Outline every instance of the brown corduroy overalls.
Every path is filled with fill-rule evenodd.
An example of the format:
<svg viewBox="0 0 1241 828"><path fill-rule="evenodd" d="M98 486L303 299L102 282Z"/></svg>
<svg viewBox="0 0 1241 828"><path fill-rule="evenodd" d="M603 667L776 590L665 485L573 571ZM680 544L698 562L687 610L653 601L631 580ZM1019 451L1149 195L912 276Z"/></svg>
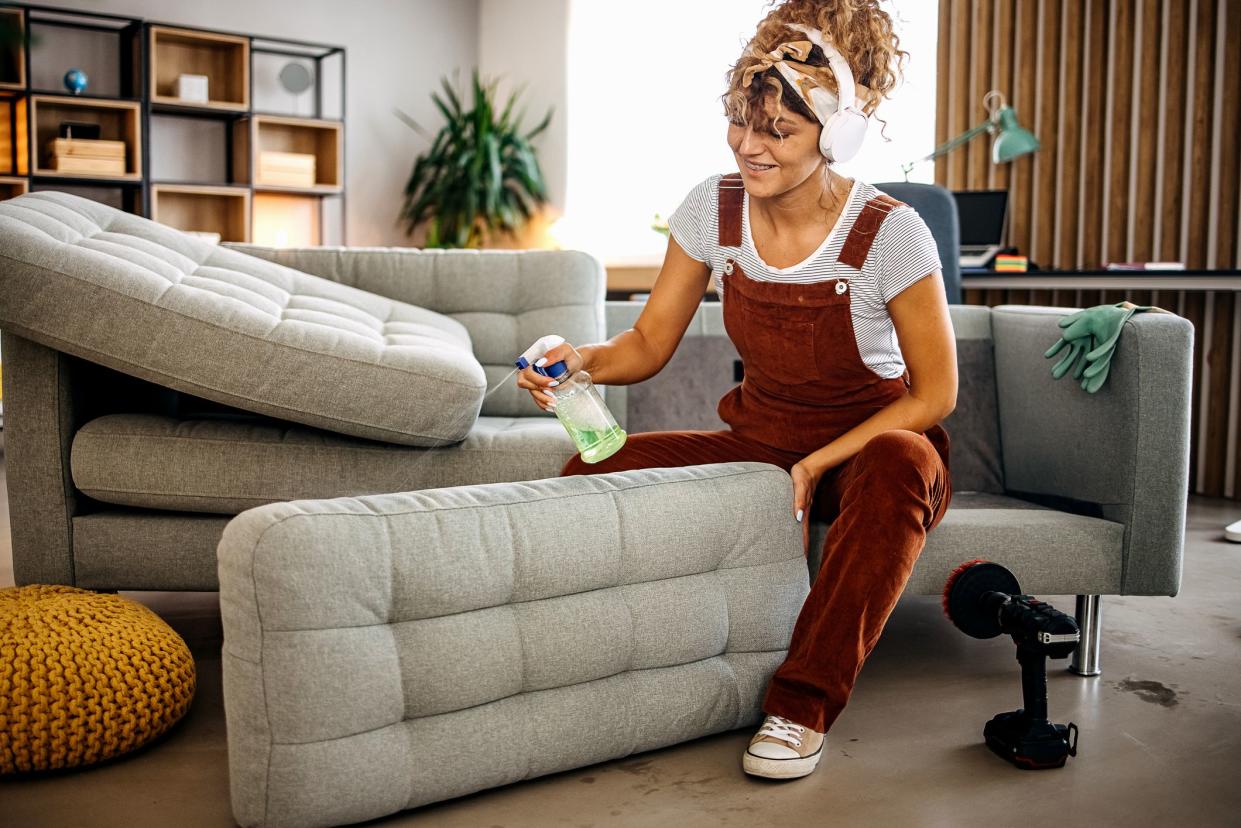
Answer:
<svg viewBox="0 0 1241 828"><path fill-rule="evenodd" d="M848 278L804 284L761 282L747 277L734 257L727 258L724 269L723 313L726 330L744 362L744 379L720 400L717 413L732 428L720 431L673 431L632 434L623 449L601 463L585 464L576 456L562 469L561 475L601 473L641 468L742 461L768 462L788 469L907 393L910 376L882 379L862 361L851 318ZM816 490L810 515L830 522L820 569L795 624L787 658L774 674L762 704L763 710L824 733L845 707L863 662L872 650L907 581L929 531L941 520L951 498L948 433L938 424L921 433L892 428L873 437L851 458L824 473ZM837 260L860 271L883 219L898 202L882 194L867 203L856 220ZM719 246L740 247L743 185L738 172L720 180Z"/></svg>

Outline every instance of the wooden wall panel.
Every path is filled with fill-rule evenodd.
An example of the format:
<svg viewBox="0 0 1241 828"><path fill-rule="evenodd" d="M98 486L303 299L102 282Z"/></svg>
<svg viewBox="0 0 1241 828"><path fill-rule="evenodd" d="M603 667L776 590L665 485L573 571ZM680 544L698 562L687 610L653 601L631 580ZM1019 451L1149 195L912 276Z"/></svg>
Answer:
<svg viewBox="0 0 1241 828"><path fill-rule="evenodd" d="M1062 86L1067 91L1082 90L1085 7L1079 3L1068 3L1063 7L1060 33ZM1079 182L1081 175L1082 131L1080 127L1083 98L1080 94L1064 103L1066 117L1057 119L1057 142L1060 148L1055 175L1055 182ZM1060 219L1055 225L1053 243L1056 254L1049 259L1075 263L1078 257L1079 189L1073 186L1058 186L1056 192L1056 203L1054 208Z"/></svg>
<svg viewBox="0 0 1241 828"><path fill-rule="evenodd" d="M1149 205L1154 203L1158 169L1156 164L1159 118L1159 96L1165 85L1160 63L1160 0L1142 0L1137 18L1139 30L1138 35L1140 46L1134 50L1134 78L1138 94L1133 106L1132 128L1134 148L1133 165L1130 174L1132 205ZM1131 209L1125 211L1129 220L1129 242L1126 260L1154 261L1154 212L1148 209Z"/></svg>
<svg viewBox="0 0 1241 828"><path fill-rule="evenodd" d="M989 89L999 89L1043 145L1039 152L999 167L990 163L990 139L982 136L935 162L936 182L953 190L1003 188L1010 192L1009 241L1044 269L1095 269L1115 260L1180 260L1190 268L1237 268L1241 263L1241 48L1241 1L1218 0L941 0L936 139L941 143L980 123L986 116L981 100Z"/></svg>
<svg viewBox="0 0 1241 828"><path fill-rule="evenodd" d="M1106 140L1107 105L1108 27L1109 17L1105 0L1087 0L1087 35L1083 47L1084 51L1083 60L1085 76L1083 110L1086 114L1081 123L1083 148L1082 155L1083 174L1077 183L1082 201L1081 218L1078 228L1079 248L1078 259L1075 266L1084 268L1104 259L1102 247L1103 202L1107 191L1103 177ZM1074 182L1065 182L1066 187Z"/></svg>
<svg viewBox="0 0 1241 828"><path fill-rule="evenodd" d="M1159 127L1160 131L1159 185L1155 204L1163 209L1154 210L1157 244L1154 259L1158 261L1182 261L1181 238L1186 144L1184 122L1190 90L1188 35L1190 3L1186 2L1162 3L1163 41L1161 45L1161 57L1166 83L1161 92Z"/></svg>
<svg viewBox="0 0 1241 828"><path fill-rule="evenodd" d="M1188 169L1188 213L1186 217L1186 247L1184 255L1188 266L1194 268L1207 268L1209 208L1212 172L1208 161L1212 158L1213 116L1215 93L1214 48L1216 44L1217 0L1195 0L1193 11L1193 33L1190 39L1190 47L1193 52L1192 63L1191 109L1188 115L1191 132L1188 139L1191 150L1191 164Z"/></svg>

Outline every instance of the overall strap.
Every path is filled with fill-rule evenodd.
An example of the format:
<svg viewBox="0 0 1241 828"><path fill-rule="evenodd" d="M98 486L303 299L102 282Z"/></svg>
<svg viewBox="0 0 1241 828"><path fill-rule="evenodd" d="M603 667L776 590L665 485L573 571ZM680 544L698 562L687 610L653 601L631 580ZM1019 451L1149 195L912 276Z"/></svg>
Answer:
<svg viewBox="0 0 1241 828"><path fill-rule="evenodd" d="M903 202L881 193L867 202L862 209L852 227L838 256L838 261L860 271L869 253L872 243L888 213L897 207L905 206Z"/></svg>
<svg viewBox="0 0 1241 828"><path fill-rule="evenodd" d="M718 244L722 247L736 247L742 244L742 230L741 223L744 189L741 173L723 175L719 182L718 197Z"/></svg>

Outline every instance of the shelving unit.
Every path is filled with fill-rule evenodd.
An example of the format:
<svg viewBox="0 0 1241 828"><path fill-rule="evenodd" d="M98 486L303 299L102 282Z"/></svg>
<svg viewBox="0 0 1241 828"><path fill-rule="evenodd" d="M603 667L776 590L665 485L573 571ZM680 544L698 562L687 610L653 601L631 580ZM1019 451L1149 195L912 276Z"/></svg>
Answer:
<svg viewBox="0 0 1241 828"><path fill-rule="evenodd" d="M253 183L256 190L310 194L337 193L341 191L343 182L341 145L342 123L332 121L264 115L241 119L234 123L233 149L233 176L237 181ZM259 173L259 163L262 153L269 151L313 156L315 160L315 179L313 184L304 187L288 186L266 181Z"/></svg>
<svg viewBox="0 0 1241 828"><path fill-rule="evenodd" d="M8 199L24 193L28 191L28 183L25 177L0 176L0 201Z"/></svg>
<svg viewBox="0 0 1241 828"><path fill-rule="evenodd" d="M209 109L244 112L249 110L250 91L249 68L249 41L248 37L152 25L148 27L151 64L149 95L153 105L177 110L190 109ZM206 102L184 101L176 95L177 77L182 74L205 75L208 79L208 98Z"/></svg>
<svg viewBox="0 0 1241 828"><path fill-rule="evenodd" d="M251 192L247 187L165 184L154 184L153 189L153 204L151 219L182 230L219 233L222 241L249 242L251 237Z"/></svg>
<svg viewBox="0 0 1241 828"><path fill-rule="evenodd" d="M345 244L345 53L342 47L245 33L191 28L171 22L29 4L0 2L0 14L19 23L23 37L17 50L0 49L0 199L37 189L68 189L182 229L219 233L222 240L282 244ZM99 123L101 138L126 142L126 169L122 175L55 171L48 157L48 142L58 135L61 121ZM284 162L315 166L313 184L293 187L262 180L259 152L296 153ZM209 81L207 101L185 101L177 96L177 78L182 74L205 75ZM81 56L70 50L32 44L32 29L45 36L95 39ZM86 70L91 82L85 93L74 95L52 88L68 68ZM300 74L313 80L300 94L276 83L277 70L301 63ZM339 104L328 107L325 70L338 82ZM187 118L213 122L209 130L188 125ZM100 63L99 54L115 53L115 62Z"/></svg>
<svg viewBox="0 0 1241 828"><path fill-rule="evenodd" d="M0 8L0 15L8 24L22 31L21 43L15 47L0 43L0 92L7 90L24 90L26 86L26 65L24 44L25 40L25 11L18 8Z"/></svg>
<svg viewBox="0 0 1241 828"><path fill-rule="evenodd" d="M29 98L34 140L33 169L35 177L130 181L142 181L142 136L140 103L120 100L86 99L70 96L33 95ZM66 120L99 125L101 139L124 141L126 146L125 173L117 174L64 172L54 169L49 158L49 143L57 136L59 123Z"/></svg>

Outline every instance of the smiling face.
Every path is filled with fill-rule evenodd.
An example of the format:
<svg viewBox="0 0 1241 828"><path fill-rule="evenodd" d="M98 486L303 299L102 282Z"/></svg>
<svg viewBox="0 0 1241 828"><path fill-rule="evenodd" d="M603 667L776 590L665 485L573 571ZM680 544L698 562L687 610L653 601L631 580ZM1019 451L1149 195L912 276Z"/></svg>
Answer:
<svg viewBox="0 0 1241 828"><path fill-rule="evenodd" d="M745 119L737 112L731 113L726 137L749 193L759 197L770 197L787 191L803 182L826 161L817 147L822 129L819 123L786 105L779 108L778 119L776 94L764 94L761 104L756 101L749 106L751 118Z"/></svg>

